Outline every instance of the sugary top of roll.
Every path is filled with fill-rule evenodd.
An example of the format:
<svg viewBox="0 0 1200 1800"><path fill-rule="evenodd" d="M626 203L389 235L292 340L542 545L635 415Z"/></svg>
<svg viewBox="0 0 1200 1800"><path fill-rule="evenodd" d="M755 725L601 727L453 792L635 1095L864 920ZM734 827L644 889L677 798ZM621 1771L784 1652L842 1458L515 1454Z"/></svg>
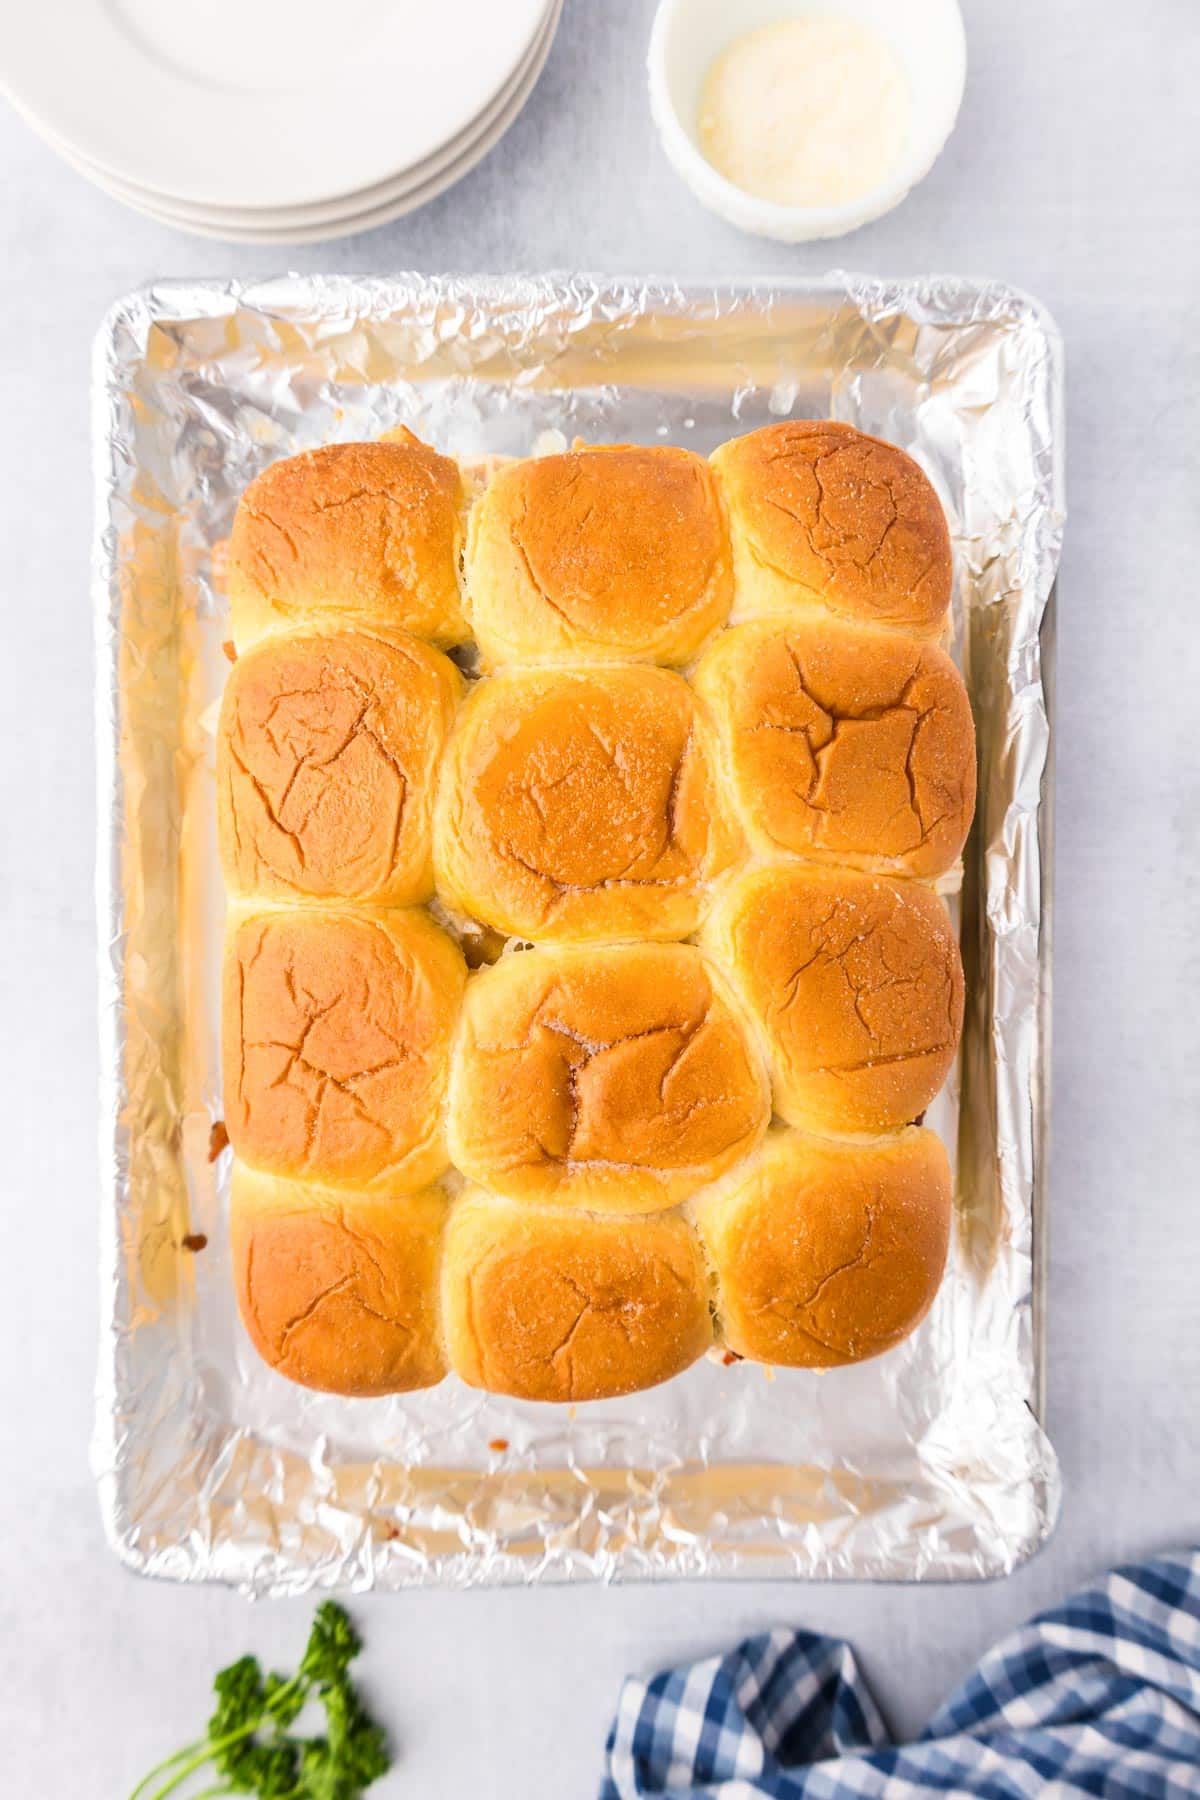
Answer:
<svg viewBox="0 0 1200 1800"><path fill-rule="evenodd" d="M956 1053L963 1017L963 976L958 943L946 906L939 896L921 883L791 863L752 871L733 880L705 922L702 941L729 975L751 1013L762 1022L771 1055L776 1111L791 1124L819 1131L867 1132L907 1124L923 1113L943 1085Z"/></svg>
<svg viewBox="0 0 1200 1800"><path fill-rule="evenodd" d="M471 518L466 565L473 630L487 664L634 659L678 665L689 661L728 614L732 593L728 537L711 471L700 457L678 448L618 446L584 450L514 462L494 474Z"/></svg>
<svg viewBox="0 0 1200 1800"><path fill-rule="evenodd" d="M682 1371L708 1348L712 1340L707 1277L696 1240L681 1217L672 1213L633 1219L522 1206L470 1189L453 1208L446 1235L443 1286L444 1321L450 1359L455 1372L471 1385L526 1399L576 1402L619 1395L652 1386Z"/></svg>
<svg viewBox="0 0 1200 1800"><path fill-rule="evenodd" d="M426 900L432 892L432 809L438 768L461 685L459 673L443 655L406 634L356 631L268 638L237 660L226 685L218 737L218 825L226 881L237 894L279 898L354 899L404 905Z"/></svg>
<svg viewBox="0 0 1200 1800"><path fill-rule="evenodd" d="M459 582L464 494L458 465L412 437L404 441L328 445L273 464L249 484L236 513L230 543L228 586L234 640L239 653L266 633L297 628L331 616L345 624L379 624L401 628L442 645L461 642L468 635L460 604Z"/></svg>
<svg viewBox="0 0 1200 1800"><path fill-rule="evenodd" d="M700 951L685 945L632 945L623 947L544 949L511 956L476 976L468 991L451 1084L449 1138L452 1159L472 1180L508 1196L634 1212L668 1207L731 1165L757 1141L770 1117L770 1091L756 1050Z"/></svg>
<svg viewBox="0 0 1200 1800"><path fill-rule="evenodd" d="M449 746L435 818L435 864L439 891L453 909L512 935L551 942L683 937L695 927L705 880L729 862L734 839L713 790L707 729L686 682L668 671L628 667L501 674L483 681L463 707Z"/></svg>
<svg viewBox="0 0 1200 1800"><path fill-rule="evenodd" d="M441 1240L447 1209L446 1196L434 1190L406 1196L344 1196L236 1166L233 1173L230 1218L231 1249L242 1319L259 1355L282 1374L306 1387L350 1395L369 1395L405 1391L437 1383L445 1372L438 1316Z"/></svg>
<svg viewBox="0 0 1200 1800"><path fill-rule="evenodd" d="M792 611L807 602L818 602L835 615L893 625L922 636L940 632L950 601L952 581L951 545L945 515L932 484L916 462L897 446L834 421L791 421L769 426L722 445L711 457L729 512L733 536L737 593L734 620Z"/></svg>
<svg viewBox="0 0 1200 1800"><path fill-rule="evenodd" d="M234 925L227 947L223 1017L226 1122L233 1148L247 1163L270 1173L312 1179L325 1185L395 1192L415 1189L440 1176L447 1164L441 1115L452 1035L467 974L455 944L421 911L312 910L254 913Z"/></svg>
<svg viewBox="0 0 1200 1800"><path fill-rule="evenodd" d="M726 1344L738 1354L782 1366L825 1367L866 1359L890 1349L912 1331L929 1310L940 1283L948 1249L952 1205L950 1172L945 1150L934 1133L916 1128L865 1144L825 1142L793 1132L773 1132L758 1152L695 1202L697 1221L718 1282L718 1308Z"/></svg>
<svg viewBox="0 0 1200 1800"><path fill-rule="evenodd" d="M719 721L726 762L744 822L760 848L933 879L951 868L961 852L973 816L975 797L975 742L971 708L961 677L948 655L932 644L878 631L806 617L788 625L766 620L722 632L698 665L694 682Z"/></svg>

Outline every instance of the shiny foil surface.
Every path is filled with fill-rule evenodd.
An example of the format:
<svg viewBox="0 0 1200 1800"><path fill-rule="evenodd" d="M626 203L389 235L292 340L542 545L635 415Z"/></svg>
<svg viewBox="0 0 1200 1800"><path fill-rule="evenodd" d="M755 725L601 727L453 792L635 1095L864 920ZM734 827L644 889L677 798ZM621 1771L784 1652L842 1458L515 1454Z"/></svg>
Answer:
<svg viewBox="0 0 1200 1800"><path fill-rule="evenodd" d="M1048 1104L1050 671L1053 585L1063 523L1061 350L1054 326L1032 300L1003 286L943 278L900 284L840 274L815 283L706 288L595 279L284 278L264 283L170 283L117 303L98 336L95 375L101 1014L102 1336L93 1457L109 1539L129 1566L156 1576L231 1582L256 1593L603 1578L728 1577L955 1579L1001 1575L1030 1554L1051 1532L1061 1498L1056 1459L1039 1423L1045 1343L1041 1301ZM956 1156L957 1221L946 1278L932 1313L912 1339L879 1360L821 1374L707 1360L661 1388L615 1401L550 1407L485 1396L451 1378L425 1393L355 1401L304 1392L261 1365L239 1327L228 1257L217 1008L224 899L215 846L214 728L227 665L223 557L238 494L267 462L333 439L371 438L402 424L456 456L530 453L572 440L673 442L701 450L774 419L833 416L900 443L921 460L946 505L956 550L954 645L972 693L979 739L981 793L958 896L969 999L958 1073L929 1116Z"/></svg>

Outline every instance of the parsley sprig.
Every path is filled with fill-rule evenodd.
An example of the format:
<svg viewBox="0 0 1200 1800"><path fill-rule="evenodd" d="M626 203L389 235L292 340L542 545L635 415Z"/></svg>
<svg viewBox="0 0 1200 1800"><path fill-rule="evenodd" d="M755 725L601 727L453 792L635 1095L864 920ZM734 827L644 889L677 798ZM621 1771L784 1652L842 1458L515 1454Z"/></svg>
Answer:
<svg viewBox="0 0 1200 1800"><path fill-rule="evenodd" d="M299 1671L290 1678L263 1671L256 1657L246 1655L219 1672L214 1681L216 1704L205 1736L157 1764L136 1786L128 1800L184 1800L185 1783L189 1800L223 1800L227 1796L254 1796L258 1800L357 1800L390 1767L384 1730L370 1718L347 1671L362 1645L346 1612L332 1601L318 1607ZM325 1733L304 1738L291 1730L311 1699L319 1700L325 1711ZM197 1791L194 1783L202 1778L210 1784Z"/></svg>

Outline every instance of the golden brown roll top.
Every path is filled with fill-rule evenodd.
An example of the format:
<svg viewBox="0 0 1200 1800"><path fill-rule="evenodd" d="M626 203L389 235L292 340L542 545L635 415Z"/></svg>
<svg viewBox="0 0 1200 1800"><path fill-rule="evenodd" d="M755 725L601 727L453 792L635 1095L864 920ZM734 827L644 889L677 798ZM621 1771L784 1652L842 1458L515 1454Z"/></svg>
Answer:
<svg viewBox="0 0 1200 1800"><path fill-rule="evenodd" d="M469 1385L530 1400L579 1401L616 1396L659 1384L690 1366L713 1342L707 1276L695 1236L676 1213L634 1218L533 1209L471 1189L455 1206L446 1234L443 1279L443 1317L450 1360L456 1373Z"/></svg>
<svg viewBox="0 0 1200 1800"><path fill-rule="evenodd" d="M920 883L794 864L756 870L734 880L706 921L702 941L764 1029L771 1058L775 1109L788 1123L816 1131L865 1132L905 1125L924 1112L941 1088L953 1064L962 1028L964 991L959 946L946 906L937 894Z"/></svg>
<svg viewBox="0 0 1200 1800"><path fill-rule="evenodd" d="M328 445L273 464L249 484L236 513L230 543L228 586L234 640L239 654L262 636L319 622L395 626L444 645L462 642L468 634L460 603L459 570L463 536L464 493L458 465L411 437L404 441Z"/></svg>
<svg viewBox="0 0 1200 1800"><path fill-rule="evenodd" d="M629 667L500 674L480 683L461 711L447 752L435 817L435 869L439 894L453 910L510 935L551 942L683 938L696 927L706 883L729 862L736 841L713 789L708 729L684 680L665 670Z"/></svg>
<svg viewBox="0 0 1200 1800"><path fill-rule="evenodd" d="M927 476L901 448L834 421L786 421L723 444L711 458L728 509L733 547L736 621L775 615L795 616L798 609L820 605L832 615L890 625L919 636L936 635L943 627L951 595L952 569L950 538L943 509Z"/></svg>
<svg viewBox="0 0 1200 1800"><path fill-rule="evenodd" d="M864 1360L894 1347L921 1322L936 1296L947 1256L952 1210L950 1169L945 1151L934 1133L916 1128L868 1143L831 1143L789 1132L773 1133L751 1159L695 1201L695 1218L718 1283L717 1303L724 1343L738 1355L776 1365L820 1368Z"/></svg>
<svg viewBox="0 0 1200 1800"><path fill-rule="evenodd" d="M218 735L218 827L223 867L230 892L243 897L338 899L402 905L422 902L432 895L432 816L438 769L461 686L459 673L442 654L404 634L357 631L267 638L237 661L227 680Z"/></svg>
<svg viewBox="0 0 1200 1800"><path fill-rule="evenodd" d="M804 619L791 625L763 621L726 630L703 656L693 679L718 723L724 757L723 767L751 841L763 850L933 879L951 869L960 854L972 819L975 799L975 742L971 708L960 674L943 650L895 634Z"/></svg>
<svg viewBox="0 0 1200 1800"><path fill-rule="evenodd" d="M758 1053L699 950L683 945L631 945L618 948L538 950L512 955L474 977L469 986L452 1072L448 1132L451 1160L471 1179L505 1196L630 1213L667 1208L727 1168L756 1143L771 1116L770 1091Z"/></svg>
<svg viewBox="0 0 1200 1800"><path fill-rule="evenodd" d="M222 1029L226 1124L235 1153L262 1171L379 1193L414 1190L437 1178L447 1166L442 1115L451 1044L466 978L465 964L456 945L422 912L280 911L253 914L232 927L226 951Z"/></svg>
<svg viewBox="0 0 1200 1800"><path fill-rule="evenodd" d="M724 623L732 598L729 540L711 471L701 458L681 448L620 446L583 450L511 463L493 476L471 518L467 558L467 581L473 630L487 664L635 660L682 664L692 659L713 630Z"/></svg>
<svg viewBox="0 0 1200 1800"><path fill-rule="evenodd" d="M367 1396L412 1390L436 1384L445 1373L438 1304L442 1237L448 1208L444 1194L429 1191L405 1196L342 1194L252 1171L235 1163L231 1196L231 1246L240 1313L254 1347L271 1367L303 1386L348 1395Z"/></svg>

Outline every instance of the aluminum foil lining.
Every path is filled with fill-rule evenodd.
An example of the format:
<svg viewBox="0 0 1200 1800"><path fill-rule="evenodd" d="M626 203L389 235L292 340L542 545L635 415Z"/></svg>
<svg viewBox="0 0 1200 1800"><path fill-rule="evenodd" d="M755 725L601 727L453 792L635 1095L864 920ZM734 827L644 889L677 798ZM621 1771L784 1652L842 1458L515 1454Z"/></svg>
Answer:
<svg viewBox="0 0 1200 1800"><path fill-rule="evenodd" d="M1045 1540L1059 1507L1058 1465L1038 1422L1044 1341L1039 1294L1047 1107L1049 611L1063 521L1061 352L1054 327L1035 303L1007 287L946 278L898 284L842 275L815 283L703 288L598 279L285 278L263 283L169 283L118 302L98 337L95 377L101 1002L102 1340L93 1457L109 1539L141 1572L283 1595L322 1588L709 1576L959 1579L1007 1572ZM225 671L221 560L239 492L268 461L332 439L370 438L402 423L459 457L527 452L568 437L711 446L783 416L843 418L910 448L934 480L952 522L957 572L953 646L970 683L981 745L980 805L959 895L969 999L960 1071L930 1118L957 1154L957 1225L946 1282L927 1323L885 1358L827 1374L705 1362L662 1388L615 1402L543 1407L480 1395L451 1378L425 1394L353 1401L304 1393L259 1364L238 1326L226 1247L227 1161L219 1149L217 994L223 900L214 835L214 724Z"/></svg>

